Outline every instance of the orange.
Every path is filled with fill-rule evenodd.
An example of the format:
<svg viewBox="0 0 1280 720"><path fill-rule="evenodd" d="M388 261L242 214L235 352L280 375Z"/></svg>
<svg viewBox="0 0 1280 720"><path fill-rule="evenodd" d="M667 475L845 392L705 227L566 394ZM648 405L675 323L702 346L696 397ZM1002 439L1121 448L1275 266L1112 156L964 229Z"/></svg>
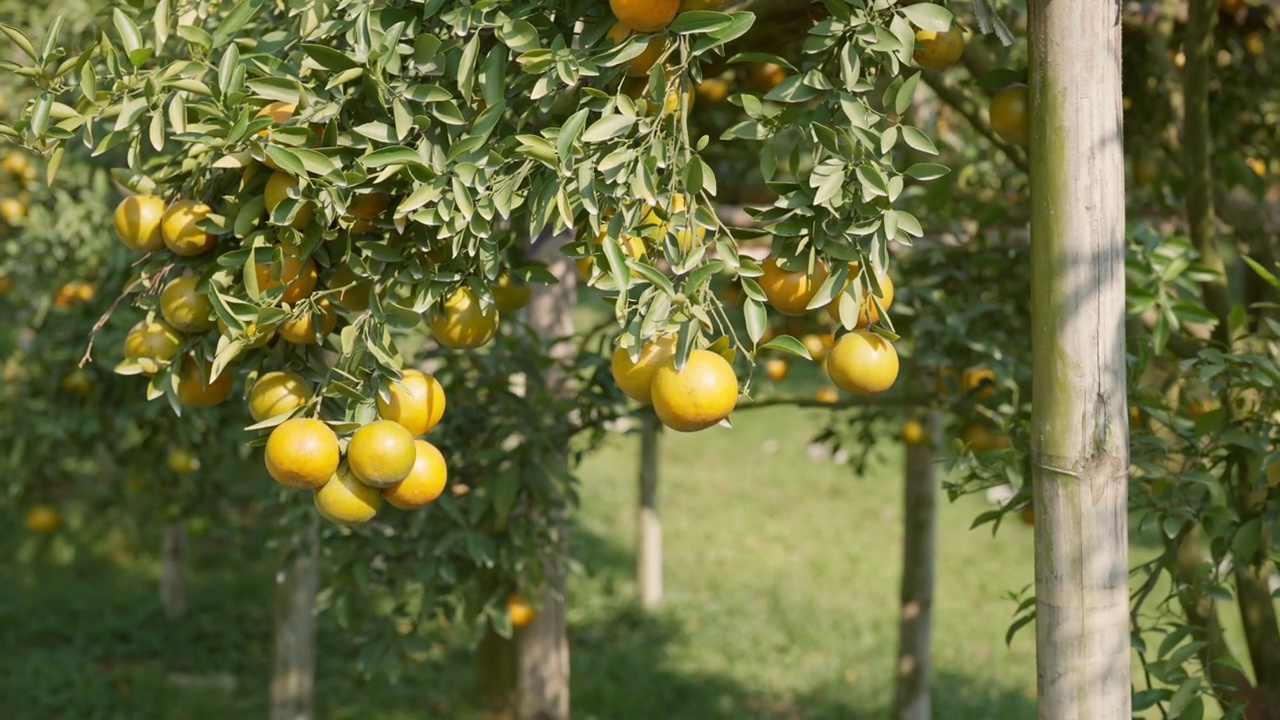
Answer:
<svg viewBox="0 0 1280 720"><path fill-rule="evenodd" d="M180 256L193 256L202 254L214 246L214 237L198 227L198 223L206 218L213 211L208 205L194 200L180 200L171 204L165 211L161 220L161 232L164 244L171 251Z"/></svg>
<svg viewBox="0 0 1280 720"><path fill-rule="evenodd" d="M1 162L0 160L0 168L15 178L19 178L24 177L30 166L28 158L24 154L14 151L7 153Z"/></svg>
<svg viewBox="0 0 1280 720"><path fill-rule="evenodd" d="M1034 526L1035 516L1033 505L1028 505L1019 512L1020 519L1025 525Z"/></svg>
<svg viewBox="0 0 1280 720"><path fill-rule="evenodd" d="M807 333L799 338L800 342L808 351L813 360L820 363L824 360L830 347L824 341L823 337L815 333Z"/></svg>
<svg viewBox="0 0 1280 720"><path fill-rule="evenodd" d="M55 294L53 300L55 306L61 308L69 308L78 303L91 301L96 294L96 289L93 284L81 281L72 281L61 286Z"/></svg>
<svg viewBox="0 0 1280 720"><path fill-rule="evenodd" d="M363 312L369 308L369 292L372 286L372 281L358 277L349 265L340 265L329 280L327 286L331 289L339 289L335 298L338 305L352 312Z"/></svg>
<svg viewBox="0 0 1280 720"><path fill-rule="evenodd" d="M885 391L895 383L899 369L899 359L894 346L884 338L867 330L855 330L840 337L830 351L826 363L828 375L836 386L846 391L859 394L872 394Z"/></svg>
<svg viewBox="0 0 1280 720"><path fill-rule="evenodd" d="M1018 83L1011 85L999 91L992 97L989 107L989 119L993 131L1006 142L1017 146L1026 147L1029 139L1029 103L1027 85Z"/></svg>
<svg viewBox="0 0 1280 720"><path fill-rule="evenodd" d="M780 84L787 76L787 69L775 63L757 63L752 64L749 69L745 81L746 86L752 91L763 94Z"/></svg>
<svg viewBox="0 0 1280 720"><path fill-rule="evenodd" d="M181 338L174 329L162 321L154 321L148 322L144 320L136 324L126 335L124 353L126 358L136 360L145 374L156 374L162 366L176 356L181 344Z"/></svg>
<svg viewBox="0 0 1280 720"><path fill-rule="evenodd" d="M763 274L758 281L769 303L781 314L798 318L808 313L807 306L827 277L828 272L824 263L820 260L815 264L813 276L809 276L805 270L790 271L778 266L776 257L770 255L762 266Z"/></svg>
<svg viewBox="0 0 1280 720"><path fill-rule="evenodd" d="M610 8L617 19L633 31L647 33L656 32L666 27L674 18L680 7L680 0L610 0Z"/></svg>
<svg viewBox="0 0 1280 720"><path fill-rule="evenodd" d="M292 117L296 110L296 104L279 101L273 101L264 106L254 117L270 117L273 123L277 125L285 123ZM268 137L271 130L265 129L258 132L260 137Z"/></svg>
<svg viewBox="0 0 1280 720"><path fill-rule="evenodd" d="M381 490L382 497L393 506L403 510L411 510L429 504L441 495L447 483L447 466L444 456L435 446L424 440L415 440L415 462L409 475L399 482Z"/></svg>
<svg viewBox="0 0 1280 720"><path fill-rule="evenodd" d="M406 428L414 436L425 434L439 423L446 409L446 396L440 383L432 376L415 369L403 371L401 380L391 384L388 399L379 394L376 401L380 418L398 423Z"/></svg>
<svg viewBox="0 0 1280 720"><path fill-rule="evenodd" d="M357 219L352 226L352 230L358 232L367 231L373 227L372 220L382 213L389 207L391 199L389 195L375 192L356 196L348 207L349 214Z"/></svg>
<svg viewBox="0 0 1280 720"><path fill-rule="evenodd" d="M311 308L306 308L303 312L281 322L276 329L277 334L287 342L299 345L308 345L317 344L316 329L314 323L314 313ZM336 326L337 318L336 313L327 298L320 298L315 304L321 316L320 334L322 339L332 333Z"/></svg>
<svg viewBox="0 0 1280 720"><path fill-rule="evenodd" d="M738 393L737 378L731 364L720 355L708 350L692 350L683 370L676 370L674 355L660 364L654 374L651 393L654 409L659 418L667 427L680 432L694 432L710 427L727 418L736 405Z"/></svg>
<svg viewBox="0 0 1280 720"><path fill-rule="evenodd" d="M1156 184L1160 178L1160 171L1157 163L1149 157L1138 157L1133 162L1133 176L1135 181L1141 185L1148 186Z"/></svg>
<svg viewBox="0 0 1280 720"><path fill-rule="evenodd" d="M193 473L199 469L201 465L199 458L195 456L192 452L184 448L176 448L169 451L167 458L167 465L170 470L177 474L188 474Z"/></svg>
<svg viewBox="0 0 1280 720"><path fill-rule="evenodd" d="M653 339L642 347L637 359L633 362L627 349L616 347L611 360L611 373L618 387L627 396L641 403L648 404L652 402L652 389L653 379L657 368L673 356L676 348L677 336L672 334Z"/></svg>
<svg viewBox="0 0 1280 720"><path fill-rule="evenodd" d="M949 29L941 33L930 30L918 30L915 34L915 49L913 53L913 59L917 65L924 69L938 71L945 70L958 62L964 51L964 37L959 27L953 23Z"/></svg>
<svg viewBox="0 0 1280 720"><path fill-rule="evenodd" d="M350 471L334 475L314 492L314 502L317 509L322 516L333 522L344 524L356 524L366 522L374 517L381 505L382 497L378 489L362 484Z"/></svg>
<svg viewBox="0 0 1280 720"><path fill-rule="evenodd" d="M94 386L93 380L87 371L82 368L77 368L63 377L60 383L60 387L65 391L80 397L86 397L91 394Z"/></svg>
<svg viewBox="0 0 1280 720"><path fill-rule="evenodd" d="M1011 444L1010 439L1002 432L995 431L985 423L978 422L970 425L963 430L961 436L962 441L972 450L979 453L1010 448Z"/></svg>
<svg viewBox="0 0 1280 720"><path fill-rule="evenodd" d="M700 101L710 104L715 104L723 101L729 96L731 89L730 83L721 77L705 79L697 85L696 90L697 96Z"/></svg>
<svg viewBox="0 0 1280 720"><path fill-rule="evenodd" d="M13 281L11 277L3 275L0 275L0 296L3 296L9 293L12 289L13 285Z"/></svg>
<svg viewBox="0 0 1280 720"><path fill-rule="evenodd" d="M503 272L491 289L499 313L514 313L521 309L527 304L531 297L532 290L529 284L524 282L513 281L509 274Z"/></svg>
<svg viewBox="0 0 1280 720"><path fill-rule="evenodd" d="M286 421L275 427L269 436L264 455L267 470L276 481L285 486L303 488L318 488L324 486L336 472L340 461L340 452L337 436L330 427L320 420L311 418L295 418Z"/></svg>
<svg viewBox="0 0 1280 720"><path fill-rule="evenodd" d="M311 402L313 398L313 391L308 381L298 374L288 371L271 371L260 376L249 391L248 406L251 417L257 422L295 411Z"/></svg>
<svg viewBox="0 0 1280 720"><path fill-rule="evenodd" d="M824 386L815 392L814 399L818 402L826 404L836 404L839 400L839 392L836 388L829 386Z"/></svg>
<svg viewBox="0 0 1280 720"><path fill-rule="evenodd" d="M197 291L198 278L194 276L185 276L173 280L167 284L161 294L160 307L163 318L176 330L186 333L203 333L213 329L217 323L213 318L213 307L208 295Z"/></svg>
<svg viewBox="0 0 1280 720"><path fill-rule="evenodd" d="M921 421L915 418L909 418L904 423L901 430L901 438L906 444L913 445L923 445L928 443L928 437L926 429Z"/></svg>
<svg viewBox="0 0 1280 720"><path fill-rule="evenodd" d="M234 379L233 373L224 370L217 378L211 381L209 376L210 366L201 369L199 363L189 356L184 359L178 384L178 393L180 404L185 407L196 408L212 407L222 403L231 395Z"/></svg>
<svg viewBox="0 0 1280 720"><path fill-rule="evenodd" d="M145 253L157 251L164 247L164 241L161 234L161 220L166 209L165 203L161 198L150 195L134 195L124 199L117 207L114 214L114 225L118 236L125 245L136 252Z"/></svg>
<svg viewBox="0 0 1280 720"><path fill-rule="evenodd" d="M264 190L264 199L266 210L269 216L273 213L275 208L295 190L300 186L297 178L283 171L276 171L269 177ZM307 227L311 221L314 213L312 206L305 201L301 201L290 224L292 228L301 230Z"/></svg>
<svg viewBox="0 0 1280 720"><path fill-rule="evenodd" d="M676 232L678 246L684 253L692 250L694 246L702 243L707 233L706 228L694 222L686 215ZM656 226L656 230L648 231L654 239L661 241L669 234L674 220L662 221L654 208L650 207L643 219L643 225ZM681 213L687 209L687 199L683 193L673 193L670 199L669 207L665 208L668 214ZM669 105L674 95L669 94L667 99ZM675 108L668 108L669 112Z"/></svg>
<svg viewBox="0 0 1280 720"><path fill-rule="evenodd" d="M350 469L357 479L369 486L379 488L389 487L404 480L413 470L416 460L414 439L412 433L402 425L390 420L377 420L360 427L351 438L347 450L347 458Z"/></svg>
<svg viewBox="0 0 1280 720"><path fill-rule="evenodd" d="M849 278L846 282L843 290L827 305L827 312L831 319L839 324L844 325L841 309L842 298L849 287L858 278L858 263L850 264ZM864 293L861 307L855 327L866 327L879 321L879 312L869 296ZM876 277L884 297L879 298L880 304L885 311L889 310L893 302L894 296L894 286L892 280L885 272Z"/></svg>
<svg viewBox="0 0 1280 720"><path fill-rule="evenodd" d="M56 507L46 504L40 504L30 507L25 515L24 521L26 526L31 532L45 534L55 532L61 526L61 516Z"/></svg>
<svg viewBox="0 0 1280 720"><path fill-rule="evenodd" d="M279 295L279 299L290 306L308 297L314 292L318 279L317 265L312 258L302 258L296 249L285 244L282 248L282 257L279 277L273 277L273 261L255 263L255 274L259 290L263 293L284 286L284 291ZM259 252L259 259L265 255L270 259L271 253Z"/></svg>
<svg viewBox="0 0 1280 720"><path fill-rule="evenodd" d="M630 60L626 73L626 77L644 77L648 75L649 71L662 55L667 45L665 38L659 35L650 38L645 49L641 54ZM623 44L632 34L632 30L622 22L616 22L608 32L607 37L616 45Z"/></svg>
<svg viewBox="0 0 1280 720"><path fill-rule="evenodd" d="M499 313L496 306L482 307L480 298L471 288L459 287L443 304L438 304L428 312L428 323L433 334L441 346L454 349L472 349L480 347L489 342L495 334L499 323Z"/></svg>
<svg viewBox="0 0 1280 720"><path fill-rule="evenodd" d="M508 596L507 601L507 608L511 623L514 628L522 628L527 626L533 621L537 614L536 610L520 594L516 593Z"/></svg>
<svg viewBox="0 0 1280 720"><path fill-rule="evenodd" d="M765 371L768 378L774 381L781 381L787 376L789 367L787 360L783 358L771 358L765 362Z"/></svg>
<svg viewBox="0 0 1280 720"><path fill-rule="evenodd" d="M647 249L644 241L640 238L632 236L623 237L621 244L625 254L635 260L639 260L646 255ZM575 265L579 276L585 283L590 280L595 263L594 254L575 259ZM593 248L600 248L604 241L605 233L601 232L592 243ZM632 270L630 275L635 278L641 277L639 272Z"/></svg>
<svg viewBox="0 0 1280 720"><path fill-rule="evenodd" d="M996 393L996 374L992 369L985 367L973 367L965 370L962 375L961 384L961 392L967 395L973 395L978 398L988 398Z"/></svg>
<svg viewBox="0 0 1280 720"><path fill-rule="evenodd" d="M27 206L20 199L12 197L0 198L0 218L10 225L17 225L27 214Z"/></svg>

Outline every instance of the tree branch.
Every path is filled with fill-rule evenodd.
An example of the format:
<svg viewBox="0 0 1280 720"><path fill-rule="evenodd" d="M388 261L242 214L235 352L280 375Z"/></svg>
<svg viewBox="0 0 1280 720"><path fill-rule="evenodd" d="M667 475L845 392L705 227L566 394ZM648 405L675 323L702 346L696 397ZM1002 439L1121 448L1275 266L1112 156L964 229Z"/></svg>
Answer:
<svg viewBox="0 0 1280 720"><path fill-rule="evenodd" d="M927 86L932 89L939 98L965 117L975 130L1001 149L1010 160L1023 172L1029 172L1028 160L1025 151L1004 141L994 132L989 123L982 115L976 102L961 90L950 85L944 75L929 71L922 71L921 76Z"/></svg>

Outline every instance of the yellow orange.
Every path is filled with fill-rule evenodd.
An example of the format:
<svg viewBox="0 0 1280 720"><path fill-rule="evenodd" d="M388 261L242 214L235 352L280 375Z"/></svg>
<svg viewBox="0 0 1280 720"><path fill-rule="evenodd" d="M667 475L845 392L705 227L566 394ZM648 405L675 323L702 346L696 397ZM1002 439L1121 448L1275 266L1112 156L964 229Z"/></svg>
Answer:
<svg viewBox="0 0 1280 720"><path fill-rule="evenodd" d="M277 334L288 343L300 345L308 345L317 344L315 321L315 312L307 309L303 312L292 316L278 325L276 329ZM336 313L327 298L321 298L314 303L321 317L320 338L326 337L335 330L337 318Z"/></svg>
<svg viewBox="0 0 1280 720"><path fill-rule="evenodd" d="M213 211L208 205L194 200L178 200L170 205L165 211L161 220L161 232L164 244L171 251L180 256L193 256L201 254L213 247L215 241L214 237L198 227L198 223L205 219Z"/></svg>
<svg viewBox="0 0 1280 720"><path fill-rule="evenodd" d="M802 316L808 313L808 305L829 274L825 265L820 259L815 264L812 276L803 270L793 271L787 270L779 266L776 257L770 255L762 266L763 274L757 279L770 305L781 314L794 317Z"/></svg>
<svg viewBox="0 0 1280 720"><path fill-rule="evenodd" d="M318 488L324 486L336 472L340 461L340 452L337 436L329 426L315 418L294 418L284 422L274 428L268 438L264 454L266 467L272 478L282 485L299 488Z"/></svg>
<svg viewBox="0 0 1280 720"><path fill-rule="evenodd" d="M641 403L648 404L652 402L652 387L654 375L658 367L672 357L675 351L677 336L672 334L653 339L642 347L637 359L633 362L628 351L620 347L615 348L611 361L611 373L620 390L629 397Z"/></svg>
<svg viewBox="0 0 1280 720"><path fill-rule="evenodd" d="M213 329L216 324L213 314L213 307L208 295L197 291L198 278L194 276L184 276L170 281L161 293L160 306L162 317L176 330L186 333L203 333Z"/></svg>
<svg viewBox="0 0 1280 720"><path fill-rule="evenodd" d="M659 418L667 427L680 432L694 432L710 427L727 418L736 405L738 393L737 377L730 363L718 353L700 349L692 351L684 368L677 371L674 355L659 365L654 374L651 395L654 409Z"/></svg>
<svg viewBox="0 0 1280 720"><path fill-rule="evenodd" d="M342 524L356 524L366 522L374 517L381 505L382 496L379 490L362 483L350 472L335 473L323 486L315 491L314 498L315 506L321 515L330 521Z"/></svg>
<svg viewBox="0 0 1280 720"><path fill-rule="evenodd" d="M399 482L381 490L383 498L393 506L403 510L410 510L429 504L441 495L447 483L447 465L444 457L437 447L426 441L415 439L415 462L409 475Z"/></svg>
<svg viewBox="0 0 1280 720"><path fill-rule="evenodd" d="M479 296L470 287L460 287L443 303L432 308L428 313L428 324L435 338L443 347L455 349L475 349L491 341L497 330L500 318L497 306L483 307Z"/></svg>
<svg viewBox="0 0 1280 720"><path fill-rule="evenodd" d="M845 334L839 338L829 352L826 362L828 375L834 384L842 390L859 394L873 394L885 391L893 385L899 372L899 361L896 350L889 341L872 332L859 329Z"/></svg>
<svg viewBox="0 0 1280 720"><path fill-rule="evenodd" d="M313 393L310 383L299 374L288 371L271 371L260 376L250 390L248 400L249 413L255 422L261 422L270 418L293 412L311 402L313 398Z"/></svg>
<svg viewBox="0 0 1280 720"><path fill-rule="evenodd" d="M430 430L440 422L446 410L446 396L442 386L435 377L413 368L402 372L402 379L391 384L388 398L378 395L376 402L380 418L401 424L414 436L422 435Z"/></svg>
<svg viewBox="0 0 1280 720"><path fill-rule="evenodd" d="M151 195L134 195L125 198L116 208L113 218L114 226L118 236L125 245L136 252L147 253L158 251L165 246L161 231L161 221L167 207L161 198Z"/></svg>

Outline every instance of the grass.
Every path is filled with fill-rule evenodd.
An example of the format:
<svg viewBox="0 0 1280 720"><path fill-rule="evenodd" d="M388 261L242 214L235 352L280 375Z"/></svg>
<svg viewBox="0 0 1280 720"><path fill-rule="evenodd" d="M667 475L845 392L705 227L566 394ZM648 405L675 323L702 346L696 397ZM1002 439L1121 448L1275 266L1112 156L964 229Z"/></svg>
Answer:
<svg viewBox="0 0 1280 720"><path fill-rule="evenodd" d="M893 681L902 518L900 449L886 445L889 458L858 478L845 466L810 459L805 449L820 412L779 408L739 414L733 431L714 429L698 435L663 434L661 504L666 534L666 604L655 614L638 609L632 580L637 438L618 435L581 467L583 504L574 550L586 570L572 579L570 612L575 717L591 720L885 718ZM80 547L73 531L48 540L19 533L20 520L12 509L2 509L0 524L16 530L0 534L0 627L0 693L13 720L72 718L207 720L265 715L271 577L265 552L249 564L230 560L222 543L193 539L187 619L167 622L159 610L154 557L133 545ZM997 537L967 529L981 501L942 506L934 659L936 713L951 720L1009 720L1034 716L1034 649L1029 631L1006 649L1003 639L1013 605L1001 596L1032 581L1031 532L1021 525L1006 526ZM321 617L320 718L470 718L470 668L464 648L446 647L399 685L359 683L348 669L352 655L327 617ZM226 672L236 681L235 689L175 687L165 679L172 671L204 676Z"/></svg>

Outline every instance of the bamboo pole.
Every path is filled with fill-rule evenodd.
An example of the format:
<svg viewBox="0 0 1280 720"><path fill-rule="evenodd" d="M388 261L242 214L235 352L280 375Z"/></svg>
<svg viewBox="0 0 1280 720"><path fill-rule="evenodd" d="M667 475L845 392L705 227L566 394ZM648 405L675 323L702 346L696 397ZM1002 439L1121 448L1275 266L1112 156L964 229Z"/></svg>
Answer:
<svg viewBox="0 0 1280 720"><path fill-rule="evenodd" d="M313 523L300 543L296 547L282 549L278 561L273 616L273 662L270 689L270 720L310 720L315 717L316 624L314 606L318 586L319 540L318 524Z"/></svg>
<svg viewBox="0 0 1280 720"><path fill-rule="evenodd" d="M904 492L904 547L902 563L901 606L897 676L893 720L931 720L931 646L932 606L935 583L938 491L933 452L939 440L940 414L936 409L925 413L926 442L919 444L906 443L906 462Z"/></svg>
<svg viewBox="0 0 1280 720"><path fill-rule="evenodd" d="M1032 227L1033 465L1036 552L1038 716L1041 720L1129 720L1131 716L1130 652L1128 622L1127 478L1128 464L1124 308L1125 223L1119 9L1113 2L1032 0L1030 4L1030 138Z"/></svg>
<svg viewBox="0 0 1280 720"><path fill-rule="evenodd" d="M653 412L644 412L641 417L640 435L639 502L637 533L637 560L636 577L639 597L642 607L655 610L661 603L663 596L663 538L661 522L658 511L658 463L659 423Z"/></svg>

